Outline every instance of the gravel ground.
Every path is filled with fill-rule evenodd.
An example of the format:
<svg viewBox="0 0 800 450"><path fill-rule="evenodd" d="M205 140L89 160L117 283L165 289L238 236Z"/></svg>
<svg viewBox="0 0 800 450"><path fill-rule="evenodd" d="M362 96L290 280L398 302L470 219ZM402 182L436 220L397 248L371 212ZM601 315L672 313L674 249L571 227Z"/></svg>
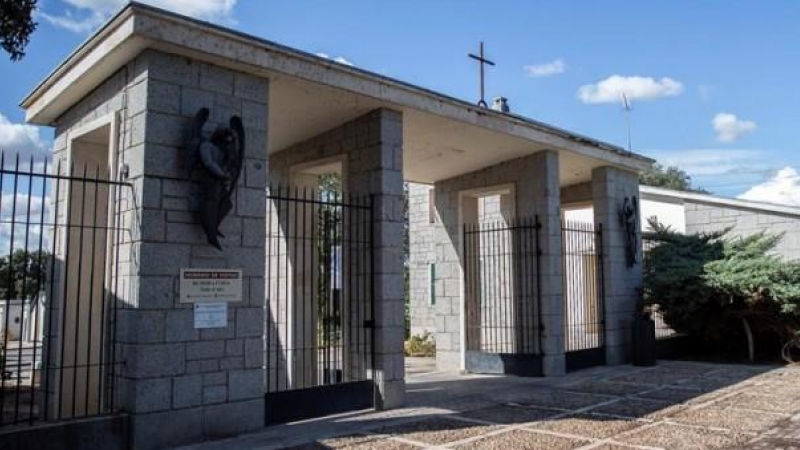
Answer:
<svg viewBox="0 0 800 450"><path fill-rule="evenodd" d="M524 430L513 430L501 434L490 436L457 446L456 449L485 450L537 450L541 449L560 450L564 450L573 449L587 445L589 441L568 438L564 437L545 434L541 434Z"/></svg>
<svg viewBox="0 0 800 450"><path fill-rule="evenodd" d="M578 372L559 379L527 379L515 377L487 377L427 374L424 383L410 384L407 407L393 410L361 413L342 418L287 425L283 435L274 429L260 439L258 435L233 439L225 443L194 446L184 450L208 450L293 448L298 449L402 450L423 448L431 450L460 449L578 449L583 450L663 449L800 450L800 366L783 368L673 362L664 362L653 368L614 367ZM312 442L298 446L303 440Z"/></svg>
<svg viewBox="0 0 800 450"><path fill-rule="evenodd" d="M621 396L632 395L641 392L653 389L653 386L635 384L603 381L590 381L573 385L565 386L565 389L569 391L608 395L615 396Z"/></svg>
<svg viewBox="0 0 800 450"><path fill-rule="evenodd" d="M535 393L522 396L513 403L525 406L535 406L547 408L555 408L567 410L571 410L584 408L613 400L617 397L574 392L566 392L550 390L543 390Z"/></svg>
<svg viewBox="0 0 800 450"><path fill-rule="evenodd" d="M604 414L636 418L652 419L666 417L673 415L686 407L686 406L665 401L661 401L638 399L624 399L619 401L594 408L589 411L593 413Z"/></svg>
<svg viewBox="0 0 800 450"><path fill-rule="evenodd" d="M645 422L641 422L630 419L626 419L595 415L591 414L577 414L556 418L543 420L531 425L532 428L560 433L569 434L598 439L608 438L629 430L642 426Z"/></svg>
<svg viewBox="0 0 800 450"><path fill-rule="evenodd" d="M744 431L749 432L756 432L763 431L773 426L786 417L786 416L758 411L737 409L738 408L727 408L715 405L689 410L679 413L673 418L674 421L690 425L695 425Z"/></svg>
<svg viewBox="0 0 800 450"><path fill-rule="evenodd" d="M487 425L444 417L436 417L434 418L387 427L376 430L377 433L391 435L423 443L438 445L458 441L477 436L500 429L500 427Z"/></svg>
<svg viewBox="0 0 800 450"><path fill-rule="evenodd" d="M423 448L418 446L378 436L373 436L357 435L323 440L294 447L290 450L325 450L329 449L356 450L365 450L369 449L384 450L411 450Z"/></svg>
<svg viewBox="0 0 800 450"><path fill-rule="evenodd" d="M518 424L539 421L560 413L560 411L529 407L509 405L498 405L492 407L484 408L460 414L459 416L470 419L475 419L500 424Z"/></svg>
<svg viewBox="0 0 800 450"><path fill-rule="evenodd" d="M699 389L671 387L662 388L637 394L636 397L647 399L666 401L673 403L681 403L696 399L697 398L706 395L704 390Z"/></svg>
<svg viewBox="0 0 800 450"><path fill-rule="evenodd" d="M673 450L698 450L727 449L747 441L752 437L737 433L660 423L652 427L642 428L624 436L616 439L622 442L637 445L657 447Z"/></svg>
<svg viewBox="0 0 800 450"><path fill-rule="evenodd" d="M800 403L795 398L789 397L760 395L747 392L742 392L726 398L716 404L723 407L735 407L745 409L750 409L778 413L794 413L800 411Z"/></svg>

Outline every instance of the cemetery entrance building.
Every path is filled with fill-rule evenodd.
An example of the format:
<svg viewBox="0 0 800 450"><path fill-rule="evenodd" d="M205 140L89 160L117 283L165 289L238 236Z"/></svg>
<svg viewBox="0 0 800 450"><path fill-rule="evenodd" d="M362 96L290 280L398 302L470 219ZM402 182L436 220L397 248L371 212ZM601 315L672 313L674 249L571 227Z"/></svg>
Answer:
<svg viewBox="0 0 800 450"><path fill-rule="evenodd" d="M33 163L32 176L3 163L2 195L25 192L45 198L43 212L28 218L25 200L6 219L39 232L18 234L1 251L46 249L51 285L32 309L28 292L2 291L6 323L19 311L21 327L5 326L5 332L34 339L5 351L4 368L3 439L44 439L65 432L94 437L107 448L157 449L250 432L272 424L354 409L402 406L405 394L404 343L408 292L411 334L431 333L436 342L436 361L440 369L558 377L570 368L571 329L578 324L607 364L624 363L630 346L629 329L641 282L641 265L626 258L625 230L620 220L620 206L638 196L638 174L653 162L648 158L499 109L492 109L255 37L132 2L81 45L22 101L28 123L54 127L54 150L49 166L63 168L43 189ZM61 406L38 402L24 411L16 409L18 378L52 382L57 373ZM571 209L592 205L586 226L596 230L588 247L574 247L563 229ZM16 426L34 409L36 433L25 433ZM46 336L24 324L42 315ZM595 280L592 288L574 286L574 279ZM37 413L46 407L64 420ZM69 301L61 313L57 292ZM406 197L408 201L408 242L406 236Z"/></svg>

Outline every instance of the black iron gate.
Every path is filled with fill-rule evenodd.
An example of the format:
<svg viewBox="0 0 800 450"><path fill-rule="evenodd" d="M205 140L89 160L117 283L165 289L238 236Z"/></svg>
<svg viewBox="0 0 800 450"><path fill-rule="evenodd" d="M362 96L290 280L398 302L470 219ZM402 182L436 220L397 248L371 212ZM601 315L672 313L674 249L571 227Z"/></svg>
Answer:
<svg viewBox="0 0 800 450"><path fill-rule="evenodd" d="M107 167L84 166L67 169L42 162L10 162L0 155L0 288L0 427L30 425L50 421L60 421L110 414L118 410L115 401L116 371L123 363L116 341L116 314L122 306L121 245L130 240L122 221L122 202L130 198L130 184L111 180Z"/></svg>
<svg viewBox="0 0 800 450"><path fill-rule="evenodd" d="M538 222L536 218L523 218L493 223L468 224L463 227L466 322L466 370L475 373L500 373L530 376L542 376L540 327L539 268Z"/></svg>
<svg viewBox="0 0 800 450"><path fill-rule="evenodd" d="M566 362L566 371L573 371L583 368L605 364L605 319L603 281L602 240L602 226L591 223L567 221L562 228L562 236L564 271L563 279Z"/></svg>
<svg viewBox="0 0 800 450"><path fill-rule="evenodd" d="M373 380L374 352L373 319L374 315L372 241L373 211L370 197L351 195L313 189L272 189L267 194L268 233L266 343L266 424L273 424L374 407L375 388Z"/></svg>

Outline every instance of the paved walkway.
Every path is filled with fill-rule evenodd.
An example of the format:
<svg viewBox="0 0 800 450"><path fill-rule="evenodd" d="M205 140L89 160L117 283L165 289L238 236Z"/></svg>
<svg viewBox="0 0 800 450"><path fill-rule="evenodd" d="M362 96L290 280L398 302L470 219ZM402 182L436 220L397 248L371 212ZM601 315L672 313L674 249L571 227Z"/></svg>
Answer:
<svg viewBox="0 0 800 450"><path fill-rule="evenodd" d="M618 450L634 448L647 449L800 449L800 368L759 367L682 362L662 362L653 368L636 368L629 366L595 368L556 379L461 375L436 372L423 361L416 360L409 366L407 407L390 411L356 413L269 428L255 434L184 448L197 450L293 448L298 449L581 449Z"/></svg>

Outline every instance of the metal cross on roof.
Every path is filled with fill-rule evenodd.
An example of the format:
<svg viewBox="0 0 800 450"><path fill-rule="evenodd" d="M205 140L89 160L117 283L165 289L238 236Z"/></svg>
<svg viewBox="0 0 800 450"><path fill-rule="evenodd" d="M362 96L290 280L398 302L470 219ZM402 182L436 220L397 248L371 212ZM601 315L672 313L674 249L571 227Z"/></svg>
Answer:
<svg viewBox="0 0 800 450"><path fill-rule="evenodd" d="M479 55L471 54L473 53L468 54L469 57L474 59L479 62L480 83L480 99L477 104L482 107L486 108L488 106L485 100L485 72L484 68L486 64L493 66L495 65L495 63L485 58L484 53L484 47L483 42L480 42Z"/></svg>

